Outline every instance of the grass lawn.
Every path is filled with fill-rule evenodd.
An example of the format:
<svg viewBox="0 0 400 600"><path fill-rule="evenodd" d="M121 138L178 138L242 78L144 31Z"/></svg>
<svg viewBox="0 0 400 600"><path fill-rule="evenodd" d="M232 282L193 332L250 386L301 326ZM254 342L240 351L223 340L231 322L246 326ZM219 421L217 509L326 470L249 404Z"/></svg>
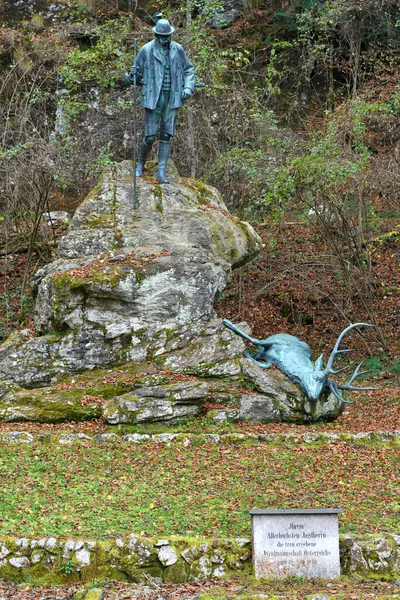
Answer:
<svg viewBox="0 0 400 600"><path fill-rule="evenodd" d="M134 531L154 535L189 534L224 536L250 536L249 508L343 508L340 518L341 531L398 533L400 529L398 483L400 450L379 445L358 446L350 443L298 446L251 443L245 444L189 446L157 444L147 444L138 447L117 441L105 444L82 443L69 445L37 442L28 445L0 443L0 534L89 536L101 539Z"/></svg>

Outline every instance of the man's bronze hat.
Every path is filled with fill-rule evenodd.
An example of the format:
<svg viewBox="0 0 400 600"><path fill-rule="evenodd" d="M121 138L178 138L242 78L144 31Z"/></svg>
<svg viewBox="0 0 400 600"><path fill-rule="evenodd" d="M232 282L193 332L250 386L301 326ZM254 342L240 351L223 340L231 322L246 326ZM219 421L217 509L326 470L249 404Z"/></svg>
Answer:
<svg viewBox="0 0 400 600"><path fill-rule="evenodd" d="M152 29L155 34L158 35L163 35L167 36L172 34L175 30L175 28L171 26L168 20L166 19L159 19L156 24Z"/></svg>

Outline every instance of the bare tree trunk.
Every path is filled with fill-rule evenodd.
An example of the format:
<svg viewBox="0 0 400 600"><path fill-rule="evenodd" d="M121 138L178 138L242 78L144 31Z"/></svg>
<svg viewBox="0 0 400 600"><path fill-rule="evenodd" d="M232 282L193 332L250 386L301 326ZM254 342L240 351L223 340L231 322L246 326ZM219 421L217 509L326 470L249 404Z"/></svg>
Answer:
<svg viewBox="0 0 400 600"><path fill-rule="evenodd" d="M193 109L188 105L187 114L187 139L189 154L189 159L190 177L195 178L196 174L196 155L194 137L194 118ZM186 24L189 29L192 22L192 0L187 0L186 11Z"/></svg>
<svg viewBox="0 0 400 600"><path fill-rule="evenodd" d="M128 12L133 13L131 12L135 12L136 14L137 10L138 0L128 0Z"/></svg>
<svg viewBox="0 0 400 600"><path fill-rule="evenodd" d="M24 300L25 292L28 282L29 274L32 258L36 243L42 215L47 207L49 213L48 206L49 194L52 183L52 178L47 178L44 174L42 178L38 177L38 181L32 180L33 189L38 193L38 198L35 210L32 229L29 241L29 245L25 265L23 280L21 285L20 300L20 315L23 320L24 317Z"/></svg>
<svg viewBox="0 0 400 600"><path fill-rule="evenodd" d="M333 46L331 42L329 53L328 79L328 89L327 102L327 106L329 110L334 110L334 69Z"/></svg>
<svg viewBox="0 0 400 600"><path fill-rule="evenodd" d="M351 96L353 100L357 97L358 84L358 80L360 67L361 45L361 40L362 24L361 20L354 20L353 35L351 36L350 45L351 52L352 58L352 91Z"/></svg>
<svg viewBox="0 0 400 600"><path fill-rule="evenodd" d="M315 60L312 53L309 48L309 46L303 46L302 51L302 69L301 76L298 81L297 90L297 97L300 104L306 107L310 99L311 87L311 81L310 79L314 64Z"/></svg>
<svg viewBox="0 0 400 600"><path fill-rule="evenodd" d="M189 159L190 163L190 177L195 179L196 175L196 154L194 140L194 117L193 110L190 106L188 109L188 122L187 120L188 128L188 133L187 137L189 154L190 155Z"/></svg>

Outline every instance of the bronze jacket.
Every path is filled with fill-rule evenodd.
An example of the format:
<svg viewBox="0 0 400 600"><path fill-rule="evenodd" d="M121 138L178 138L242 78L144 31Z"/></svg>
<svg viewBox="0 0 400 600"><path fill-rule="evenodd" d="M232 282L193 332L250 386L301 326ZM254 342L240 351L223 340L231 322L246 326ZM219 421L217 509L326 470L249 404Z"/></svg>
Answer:
<svg viewBox="0 0 400 600"><path fill-rule="evenodd" d="M135 65L138 69L137 82L142 85L141 98L141 105L146 108L154 110L160 95L164 73L163 58L154 39L141 48L137 56ZM193 94L195 87L195 74L194 67L185 53L181 45L175 42L170 42L170 51L171 89L170 104L171 108L178 108L183 105L182 94L183 88L189 88Z"/></svg>

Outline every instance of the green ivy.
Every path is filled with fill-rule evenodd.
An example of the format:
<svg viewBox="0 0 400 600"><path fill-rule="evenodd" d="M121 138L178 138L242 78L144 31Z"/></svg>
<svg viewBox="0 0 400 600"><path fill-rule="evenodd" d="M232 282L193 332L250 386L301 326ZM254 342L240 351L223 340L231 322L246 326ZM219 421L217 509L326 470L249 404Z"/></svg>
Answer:
<svg viewBox="0 0 400 600"><path fill-rule="evenodd" d="M63 78L63 83L69 91L79 92L84 84L92 84L104 89L111 87L120 78L132 61L132 45L133 33L130 29L129 21L125 19L108 21L104 24L95 28L93 32L98 41L87 49L75 48L70 52L60 70L60 74Z"/></svg>
<svg viewBox="0 0 400 600"><path fill-rule="evenodd" d="M97 158L95 162L87 165L88 171L90 174L97 177L101 174L105 167L111 165L116 164L116 161L114 159L113 153L111 149L112 145L112 141L109 141L105 146L101 147Z"/></svg>
<svg viewBox="0 0 400 600"><path fill-rule="evenodd" d="M18 144L9 148L1 149L0 147L0 159L3 159L10 160L13 158L23 150L29 148L31 144L24 143L26 144Z"/></svg>

